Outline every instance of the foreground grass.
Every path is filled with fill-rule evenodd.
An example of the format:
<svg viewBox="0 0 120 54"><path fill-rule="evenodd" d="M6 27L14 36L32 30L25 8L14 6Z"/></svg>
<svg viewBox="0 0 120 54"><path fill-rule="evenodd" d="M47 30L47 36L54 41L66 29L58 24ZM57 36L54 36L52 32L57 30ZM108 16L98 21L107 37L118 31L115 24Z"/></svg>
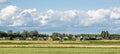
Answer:
<svg viewBox="0 0 120 54"><path fill-rule="evenodd" d="M0 48L0 54L120 54L120 49L116 48Z"/></svg>

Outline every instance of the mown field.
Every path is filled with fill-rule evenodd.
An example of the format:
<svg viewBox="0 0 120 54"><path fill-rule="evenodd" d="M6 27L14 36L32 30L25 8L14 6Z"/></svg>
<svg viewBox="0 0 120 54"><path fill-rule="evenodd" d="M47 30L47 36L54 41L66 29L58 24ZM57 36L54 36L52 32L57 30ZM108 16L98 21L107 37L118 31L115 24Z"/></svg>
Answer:
<svg viewBox="0 0 120 54"><path fill-rule="evenodd" d="M62 41L64 42L56 41L14 41L4 40L0 40L0 54L120 54L120 40L97 40L81 41Z"/></svg>
<svg viewBox="0 0 120 54"><path fill-rule="evenodd" d="M0 54L120 54L120 49L116 48L0 48Z"/></svg>
<svg viewBox="0 0 120 54"><path fill-rule="evenodd" d="M31 47L35 47L33 48L38 47L69 47L67 48L72 47L77 48L75 47L79 48L77 47L82 48L86 47L85 48L87 47L90 48L94 48L92 47L96 48L96 47L100 48L104 48L104 47L108 48L112 47L110 48L120 48L120 40L96 40L82 41L62 41L64 42L56 41L13 41L1 40L0 43L0 47L29 47L27 48Z"/></svg>

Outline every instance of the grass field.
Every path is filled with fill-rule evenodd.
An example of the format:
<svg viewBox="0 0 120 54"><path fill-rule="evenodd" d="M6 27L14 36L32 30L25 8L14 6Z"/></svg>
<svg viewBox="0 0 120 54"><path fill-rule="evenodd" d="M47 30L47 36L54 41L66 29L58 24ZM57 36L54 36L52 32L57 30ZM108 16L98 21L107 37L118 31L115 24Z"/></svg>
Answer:
<svg viewBox="0 0 120 54"><path fill-rule="evenodd" d="M120 40L97 40L81 41L66 41L62 42L56 41L14 41L0 40L0 54L120 54Z"/></svg>
<svg viewBox="0 0 120 54"><path fill-rule="evenodd" d="M111 48L109 47L114 48L120 48L120 40L108 40L110 41L106 40L96 40L82 41L66 41L62 42L56 41L8 41L2 40L4 41L0 41L0 47L29 47L27 48L32 47L69 47L67 48L72 47L76 47L74 48L79 47L80 49L80 47L84 48L83 47L87 48L85 47L92 48L94 47L95 49L96 47L101 48L105 48L103 47Z"/></svg>
<svg viewBox="0 0 120 54"><path fill-rule="evenodd" d="M120 49L116 48L0 48L0 54L120 54Z"/></svg>

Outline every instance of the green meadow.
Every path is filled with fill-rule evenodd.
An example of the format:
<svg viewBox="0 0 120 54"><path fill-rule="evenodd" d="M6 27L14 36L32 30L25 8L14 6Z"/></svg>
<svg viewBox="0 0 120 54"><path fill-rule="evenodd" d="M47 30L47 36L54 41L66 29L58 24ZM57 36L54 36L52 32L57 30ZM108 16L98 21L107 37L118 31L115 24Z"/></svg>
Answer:
<svg viewBox="0 0 120 54"><path fill-rule="evenodd" d="M120 54L120 49L116 48L0 48L0 54Z"/></svg>
<svg viewBox="0 0 120 54"><path fill-rule="evenodd" d="M16 40L12 41L8 40L9 41L5 40L1 40L0 43L0 54L120 54L120 41L118 40L97 40L81 41L65 41L61 42L57 41L14 41Z"/></svg>

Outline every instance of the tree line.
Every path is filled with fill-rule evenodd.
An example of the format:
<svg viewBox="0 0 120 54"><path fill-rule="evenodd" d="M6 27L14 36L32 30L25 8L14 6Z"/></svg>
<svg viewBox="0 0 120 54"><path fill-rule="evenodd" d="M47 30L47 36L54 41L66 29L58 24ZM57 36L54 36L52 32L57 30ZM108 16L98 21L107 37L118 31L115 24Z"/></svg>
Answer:
<svg viewBox="0 0 120 54"><path fill-rule="evenodd" d="M119 40L120 38L120 34L111 34L107 31L101 31L101 33L99 34L71 34L61 33L57 33L55 32L50 35L51 34L42 34L40 33L36 30L30 31L24 30L21 32L14 32L11 30L6 31L8 32L0 31L0 40L61 40L59 41L66 40L74 40L72 41L77 40Z"/></svg>

